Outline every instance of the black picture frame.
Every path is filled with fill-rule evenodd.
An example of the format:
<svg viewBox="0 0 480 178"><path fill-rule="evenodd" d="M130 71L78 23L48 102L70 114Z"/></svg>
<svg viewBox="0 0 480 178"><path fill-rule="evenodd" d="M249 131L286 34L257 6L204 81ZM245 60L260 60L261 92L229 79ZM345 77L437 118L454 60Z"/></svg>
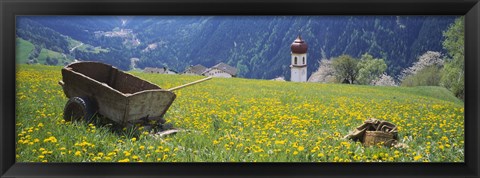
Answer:
<svg viewBox="0 0 480 178"><path fill-rule="evenodd" d="M374 176L389 177L479 177L479 132L480 125L478 121L480 109L478 90L479 81L480 37L480 4L478 0L274 0L138 0L105 0L101 1L89 0L0 0L1 21L0 52L1 56L0 65L0 86L1 90L0 99L1 104L0 111L0 172L1 177L82 177L104 176L133 177L231 177L281 177L370 177ZM466 65L465 89L465 163L460 163L144 163L140 164L126 163L15 163L15 19L16 15L465 15L465 59Z"/></svg>

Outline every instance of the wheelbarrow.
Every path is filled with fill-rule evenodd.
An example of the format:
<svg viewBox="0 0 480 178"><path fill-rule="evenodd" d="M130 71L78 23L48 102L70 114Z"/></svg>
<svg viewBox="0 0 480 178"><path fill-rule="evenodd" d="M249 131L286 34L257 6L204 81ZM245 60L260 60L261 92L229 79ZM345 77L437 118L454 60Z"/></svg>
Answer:
<svg viewBox="0 0 480 178"><path fill-rule="evenodd" d="M59 83L62 87L65 94L69 99L66 104L64 110L64 119L67 121L84 119L91 122L96 113L105 117L124 128L132 125L157 122L164 123L163 116L171 105L177 96L172 91L188 86L211 79L210 77L169 89L163 89L154 84L122 71L110 65L98 62L76 62L66 66L61 70L63 79Z"/></svg>

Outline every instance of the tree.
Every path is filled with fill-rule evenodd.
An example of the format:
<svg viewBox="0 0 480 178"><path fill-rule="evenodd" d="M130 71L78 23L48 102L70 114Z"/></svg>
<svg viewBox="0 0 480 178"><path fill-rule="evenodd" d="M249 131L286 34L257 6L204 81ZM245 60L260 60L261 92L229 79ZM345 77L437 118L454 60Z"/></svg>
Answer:
<svg viewBox="0 0 480 178"><path fill-rule="evenodd" d="M45 62L46 65L51 65L51 58L48 56L47 55Z"/></svg>
<svg viewBox="0 0 480 178"><path fill-rule="evenodd" d="M394 80L393 77L390 76L384 73L385 74L383 74L379 77L371 82L371 85L380 86L397 86L397 85Z"/></svg>
<svg viewBox="0 0 480 178"><path fill-rule="evenodd" d="M319 67L317 71L312 74L308 80L309 82L313 82L330 83L336 82L335 70L333 67L332 62L331 60L323 59L320 61L319 62Z"/></svg>
<svg viewBox="0 0 480 178"><path fill-rule="evenodd" d="M447 50L448 56L444 69L442 71L441 85L445 87L451 91L459 98L464 99L464 51L464 18L463 16L455 20L455 21L444 33L445 39L443 43L443 47Z"/></svg>
<svg viewBox="0 0 480 178"><path fill-rule="evenodd" d="M52 59L51 57L51 65L57 65L59 60L57 58L53 57Z"/></svg>
<svg viewBox="0 0 480 178"><path fill-rule="evenodd" d="M432 51L428 51L419 57L417 62L416 62L410 67L402 71L401 79L402 81L402 86L440 86L441 73L444 63L441 53Z"/></svg>
<svg viewBox="0 0 480 178"><path fill-rule="evenodd" d="M50 58L52 57L47 56L46 59L46 60L45 64L48 65L57 65L58 63L58 59L54 57Z"/></svg>
<svg viewBox="0 0 480 178"><path fill-rule="evenodd" d="M463 65L464 57L464 18L462 15L460 18L456 19L454 23L443 33L445 39L443 43L443 47L447 50L449 57L454 60L462 63Z"/></svg>
<svg viewBox="0 0 480 178"><path fill-rule="evenodd" d="M432 66L443 67L444 61L440 52L428 51L427 52L423 54L419 57L417 62L416 62L410 67L403 70L401 74L400 79L403 80L407 77L413 75L414 75L419 71L423 70L424 68Z"/></svg>
<svg viewBox="0 0 480 178"><path fill-rule="evenodd" d="M31 59L38 58L40 53L41 53L42 48L41 46L35 45L34 48L29 55L29 59Z"/></svg>
<svg viewBox="0 0 480 178"><path fill-rule="evenodd" d="M387 67L386 62L382 59L374 59L370 54L366 53L365 54L361 56L361 59L358 64L358 70L359 68L358 77L358 83L361 84L366 85L371 84L372 81L375 80L379 77L386 71Z"/></svg>
<svg viewBox="0 0 480 178"><path fill-rule="evenodd" d="M243 65L243 60L239 60L241 61L238 61L236 67L238 70L238 77L243 77L248 75L249 71L248 66L244 64Z"/></svg>
<svg viewBox="0 0 480 178"><path fill-rule="evenodd" d="M358 61L352 57L348 55L342 55L332 60L332 64L335 70L335 76L336 74L338 80L347 83L352 84L356 81L358 74Z"/></svg>

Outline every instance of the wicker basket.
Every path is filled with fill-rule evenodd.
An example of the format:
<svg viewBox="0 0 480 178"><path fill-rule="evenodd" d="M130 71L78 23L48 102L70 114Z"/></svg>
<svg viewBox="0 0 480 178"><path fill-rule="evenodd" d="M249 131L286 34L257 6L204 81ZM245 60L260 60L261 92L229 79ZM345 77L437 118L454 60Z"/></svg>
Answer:
<svg viewBox="0 0 480 178"><path fill-rule="evenodd" d="M366 146L371 146L375 145L379 143L385 143L393 141L394 134L392 133L380 131L366 131L366 132L364 135L364 143L362 143Z"/></svg>

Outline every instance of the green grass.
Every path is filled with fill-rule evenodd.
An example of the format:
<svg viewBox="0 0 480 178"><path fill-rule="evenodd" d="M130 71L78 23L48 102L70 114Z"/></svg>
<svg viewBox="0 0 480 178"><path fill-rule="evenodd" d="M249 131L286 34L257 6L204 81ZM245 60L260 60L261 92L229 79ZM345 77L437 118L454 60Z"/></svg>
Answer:
<svg viewBox="0 0 480 178"><path fill-rule="evenodd" d="M30 53L34 50L34 45L28 41L24 40L20 38L16 38L16 43L17 47L16 52L16 62L19 63L24 64L28 62L28 57Z"/></svg>
<svg viewBox="0 0 480 178"><path fill-rule="evenodd" d="M108 50L106 49L104 49L100 47L94 47L90 45L87 44L86 46L85 44L81 46L76 49L86 52L97 54L101 52L108 52Z"/></svg>
<svg viewBox="0 0 480 178"><path fill-rule="evenodd" d="M73 39L70 37L68 37L66 38L69 43L68 49L70 49L81 44L81 42Z"/></svg>
<svg viewBox="0 0 480 178"><path fill-rule="evenodd" d="M97 54L101 52L108 52L108 50L100 47L94 47L91 45L82 43L79 41L73 39L69 37L67 39L69 43L69 48L67 49L73 49L71 48L78 47L74 50L80 50L80 51L92 53Z"/></svg>
<svg viewBox="0 0 480 178"><path fill-rule="evenodd" d="M67 100L57 82L61 79L60 67L37 65L19 65L17 69L17 105L16 109L17 155L17 162L124 162L198 162L347 162L464 162L464 104L446 90L438 87L385 87L332 84L283 82L234 78L228 79L216 78L199 84L175 91L177 97L164 118L175 127L189 130L159 139L147 133L132 137L128 130L120 133L115 133L105 126L66 122L62 118L63 107ZM342 139L346 134L367 119L372 117L392 122L398 126L400 141L409 148L389 148L381 146L365 147L358 143ZM198 76L149 74L138 72L130 72L163 88L170 88L203 78Z"/></svg>
<svg viewBox="0 0 480 178"><path fill-rule="evenodd" d="M459 105L463 105L463 101L454 96L452 92L447 89L443 87L433 86L416 86L418 87L413 87L409 90L407 91L411 93L411 94L415 94L421 96L433 98L449 102L453 102Z"/></svg>
<svg viewBox="0 0 480 178"><path fill-rule="evenodd" d="M65 55L65 56L61 53L50 50L43 48L39 55L38 60L39 63L41 64L45 64L46 62L46 58L48 57L52 58L56 58L58 60L58 64L56 65L60 65L63 66L66 61L68 63L73 62L73 58L70 57Z"/></svg>
<svg viewBox="0 0 480 178"><path fill-rule="evenodd" d="M19 64L26 64L28 61L28 57L30 53L34 50L34 45L28 41L24 40L20 38L16 38L16 63ZM43 48L40 53L37 59L39 64L45 64L46 60L47 57L59 59L57 60L59 61L57 65L62 66L63 66L66 61L68 63L73 62L74 59L70 56L65 54L65 56L61 53L44 48Z"/></svg>

